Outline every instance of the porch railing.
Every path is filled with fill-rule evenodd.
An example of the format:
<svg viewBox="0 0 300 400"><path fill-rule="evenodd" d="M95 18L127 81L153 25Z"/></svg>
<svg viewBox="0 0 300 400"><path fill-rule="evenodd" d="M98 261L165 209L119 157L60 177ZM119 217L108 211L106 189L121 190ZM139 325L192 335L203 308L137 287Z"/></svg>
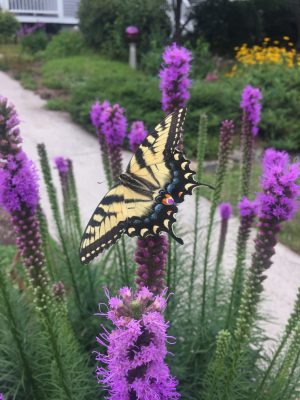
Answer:
<svg viewBox="0 0 300 400"><path fill-rule="evenodd" d="M59 4L58 4L60 0L9 0L9 10L12 12L20 14L20 13L25 14L38 14L51 15L55 14L56 15L60 13Z"/></svg>

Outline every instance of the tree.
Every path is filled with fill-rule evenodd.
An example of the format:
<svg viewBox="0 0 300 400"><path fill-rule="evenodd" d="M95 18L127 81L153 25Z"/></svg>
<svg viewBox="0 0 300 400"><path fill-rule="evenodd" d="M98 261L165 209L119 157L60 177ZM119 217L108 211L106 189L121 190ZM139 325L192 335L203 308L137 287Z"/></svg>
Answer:
<svg viewBox="0 0 300 400"><path fill-rule="evenodd" d="M19 23L13 14L7 11L2 11L0 8L0 40L7 41L13 38L21 25Z"/></svg>

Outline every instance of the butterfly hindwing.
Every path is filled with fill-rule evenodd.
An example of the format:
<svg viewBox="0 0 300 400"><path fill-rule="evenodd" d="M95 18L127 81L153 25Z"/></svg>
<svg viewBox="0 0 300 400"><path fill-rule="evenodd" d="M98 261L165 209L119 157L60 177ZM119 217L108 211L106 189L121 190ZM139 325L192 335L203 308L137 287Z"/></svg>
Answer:
<svg viewBox="0 0 300 400"><path fill-rule="evenodd" d="M156 235L162 232L166 232L172 236L177 241L182 244L182 240L176 236L173 230L173 225L176 221L175 216L178 210L176 204L183 202L184 196L192 194L193 189L200 185L194 180L195 172L190 169L190 161L186 159L182 153L178 151L174 151L174 154L170 153L167 158L166 167L170 174L170 176L165 185L158 191L151 208L151 210L147 215L142 218L140 218L136 215L128 219L127 223L126 232L130 236L135 236L146 237L150 235ZM166 200L171 196L174 200L174 204L168 204Z"/></svg>

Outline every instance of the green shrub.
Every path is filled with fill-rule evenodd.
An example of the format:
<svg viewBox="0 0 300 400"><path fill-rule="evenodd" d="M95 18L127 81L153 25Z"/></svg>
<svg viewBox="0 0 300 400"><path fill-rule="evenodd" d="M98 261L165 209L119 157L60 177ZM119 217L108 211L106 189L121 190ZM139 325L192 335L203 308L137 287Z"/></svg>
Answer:
<svg viewBox="0 0 300 400"><path fill-rule="evenodd" d="M299 128L300 112L299 106L300 76L298 69L291 69L274 66L259 68L252 68L240 71L233 78L223 77L213 83L194 79L191 91L191 97L188 103L189 117L186 123L185 139L188 155L195 154L197 132L200 113L205 112L209 115L208 124L209 144L206 155L210 158L215 158L217 154L217 137L221 121L225 119L235 119L238 130L241 117L241 111L238 106L242 90L247 83L261 88L263 95L263 109L259 135L268 146L293 151L300 149L300 132ZM127 117L130 122L141 119L145 122L148 129L152 129L162 116L160 100L159 83L157 76L150 77L141 72L132 71L126 64L105 60L96 56L85 57L79 56L66 59L48 61L45 65L43 71L44 83L51 88L62 89L66 91L70 97L66 107L75 121L92 131L89 115L90 106L97 98L101 101L107 99L112 102L120 103L126 110Z"/></svg>
<svg viewBox="0 0 300 400"><path fill-rule="evenodd" d="M84 46L84 42L82 36L79 32L68 30L62 30L59 34L55 35L47 46L45 53L46 59L51 59L56 58L67 57L76 55L80 54L83 50Z"/></svg>
<svg viewBox="0 0 300 400"><path fill-rule="evenodd" d="M12 13L6 11L2 11L0 7L0 42L6 42L12 39L16 34L19 28L19 23L15 17Z"/></svg>
<svg viewBox="0 0 300 400"><path fill-rule="evenodd" d="M161 45L165 42L170 32L170 21L165 11L165 6L163 0L81 0L79 10L80 28L88 44L110 57L125 60L128 58L128 46L125 36L125 30L128 25L136 25L141 31L138 54L145 53L150 49L151 42L155 40Z"/></svg>
<svg viewBox="0 0 300 400"><path fill-rule="evenodd" d="M21 45L24 51L34 54L44 50L47 46L48 42L48 37L45 31L43 30L38 30L29 35L22 36L20 40Z"/></svg>

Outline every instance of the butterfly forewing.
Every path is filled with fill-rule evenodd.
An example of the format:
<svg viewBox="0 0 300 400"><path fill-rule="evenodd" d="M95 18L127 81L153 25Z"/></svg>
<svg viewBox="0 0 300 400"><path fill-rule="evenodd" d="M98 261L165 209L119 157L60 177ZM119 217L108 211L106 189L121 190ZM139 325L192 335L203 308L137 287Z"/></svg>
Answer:
<svg viewBox="0 0 300 400"><path fill-rule="evenodd" d="M119 184L110 190L97 207L92 216L87 226L80 245L80 256L81 262L85 263L89 262L100 253L117 241L118 239L124 231L125 226L125 222L127 218L126 209L124 206L124 196L123 192L124 190L123 185Z"/></svg>
<svg viewBox="0 0 300 400"><path fill-rule="evenodd" d="M184 120L186 115L186 109L184 108L175 111L159 124L155 127L154 131L147 136L139 147L128 165L127 172L135 174L145 167L160 164L165 164L166 158L175 151L180 141L182 133Z"/></svg>

